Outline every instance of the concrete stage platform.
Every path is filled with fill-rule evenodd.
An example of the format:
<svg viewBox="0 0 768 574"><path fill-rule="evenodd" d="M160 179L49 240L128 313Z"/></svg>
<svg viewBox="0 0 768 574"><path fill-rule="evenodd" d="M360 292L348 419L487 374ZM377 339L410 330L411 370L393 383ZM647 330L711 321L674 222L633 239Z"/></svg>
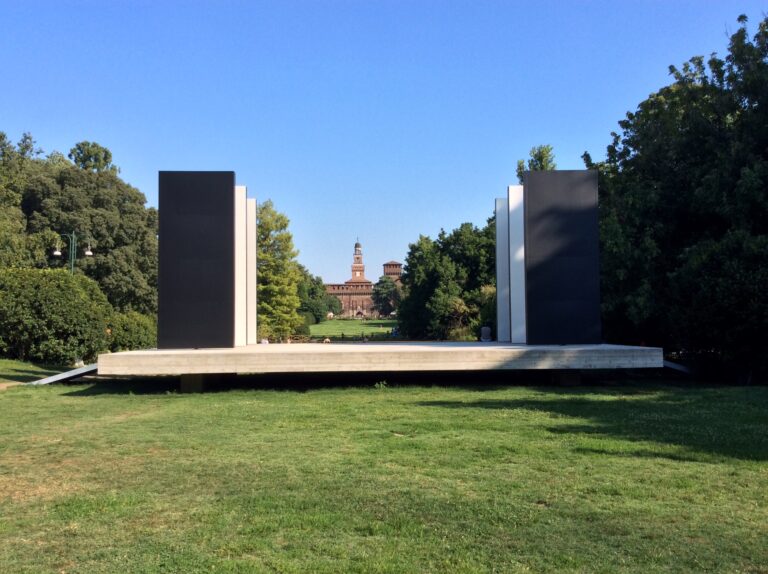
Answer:
<svg viewBox="0 0 768 574"><path fill-rule="evenodd" d="M662 368L663 364L662 348L609 345L572 345L552 346L516 345L507 343L407 342L386 343L276 344L246 346L234 348L131 351L99 355L98 360L98 375L138 376L287 373L461 371L547 369L553 370Z"/></svg>

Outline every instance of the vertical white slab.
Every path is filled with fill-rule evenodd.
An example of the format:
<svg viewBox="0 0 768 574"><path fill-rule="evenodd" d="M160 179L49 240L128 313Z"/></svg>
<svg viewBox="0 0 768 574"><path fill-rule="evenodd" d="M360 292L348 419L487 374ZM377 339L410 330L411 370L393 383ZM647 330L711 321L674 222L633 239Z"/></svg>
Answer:
<svg viewBox="0 0 768 574"><path fill-rule="evenodd" d="M246 328L248 345L257 344L257 238L256 215L256 199L247 199L246 212L247 212L246 225L246 251L247 255L246 272L247 276L246 281L246 313L247 321Z"/></svg>
<svg viewBox="0 0 768 574"><path fill-rule="evenodd" d="M235 247L235 304L234 308L235 346L244 346L247 340L246 325L246 297L247 293L246 278L247 255L246 250L246 186L235 186Z"/></svg>
<svg viewBox="0 0 768 574"><path fill-rule="evenodd" d="M526 331L526 309L525 258L525 224L524 201L524 188L520 185L508 187L509 272L510 280L510 291L511 343L526 344L527 340Z"/></svg>
<svg viewBox="0 0 768 574"><path fill-rule="evenodd" d="M496 231L496 272L497 318L497 342L511 342L510 305L509 242L509 227L508 223L509 215L508 198L496 198L495 203Z"/></svg>

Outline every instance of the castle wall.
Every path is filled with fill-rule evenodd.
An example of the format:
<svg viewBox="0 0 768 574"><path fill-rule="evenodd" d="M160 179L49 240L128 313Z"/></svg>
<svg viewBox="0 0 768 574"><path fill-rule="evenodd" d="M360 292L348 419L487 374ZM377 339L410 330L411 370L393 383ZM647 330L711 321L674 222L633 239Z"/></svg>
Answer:
<svg viewBox="0 0 768 574"><path fill-rule="evenodd" d="M337 297L340 301L342 305L342 316L347 317L353 317L361 315L367 317L378 316L373 307L372 293L373 291L373 284L369 282L365 283L351 284L326 284L326 292Z"/></svg>

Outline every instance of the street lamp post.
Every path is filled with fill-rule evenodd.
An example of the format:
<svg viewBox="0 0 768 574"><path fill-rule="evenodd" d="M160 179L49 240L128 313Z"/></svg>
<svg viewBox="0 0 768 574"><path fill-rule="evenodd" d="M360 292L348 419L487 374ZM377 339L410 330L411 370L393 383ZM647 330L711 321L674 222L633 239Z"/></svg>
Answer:
<svg viewBox="0 0 768 574"><path fill-rule="evenodd" d="M74 268L76 256L77 240L76 232L72 231L71 233L61 234L61 236L67 238L69 243L69 252L68 254L70 267L70 271L74 274ZM89 243L84 255L90 258L93 254ZM54 257L59 257L62 255L58 244L53 253Z"/></svg>

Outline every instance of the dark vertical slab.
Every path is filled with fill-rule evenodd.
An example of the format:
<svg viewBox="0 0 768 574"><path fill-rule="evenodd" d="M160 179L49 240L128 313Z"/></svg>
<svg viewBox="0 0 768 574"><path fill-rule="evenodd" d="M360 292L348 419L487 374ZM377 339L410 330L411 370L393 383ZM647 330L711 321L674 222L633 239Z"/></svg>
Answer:
<svg viewBox="0 0 768 574"><path fill-rule="evenodd" d="M183 348L234 347L235 247L234 243L235 183L235 172L159 172L159 256L158 347L162 349Z"/></svg>
<svg viewBox="0 0 768 574"><path fill-rule="evenodd" d="M548 172L526 172L524 176L527 337L528 344L570 344L601 343L597 175L597 171L552 171Z"/></svg>

